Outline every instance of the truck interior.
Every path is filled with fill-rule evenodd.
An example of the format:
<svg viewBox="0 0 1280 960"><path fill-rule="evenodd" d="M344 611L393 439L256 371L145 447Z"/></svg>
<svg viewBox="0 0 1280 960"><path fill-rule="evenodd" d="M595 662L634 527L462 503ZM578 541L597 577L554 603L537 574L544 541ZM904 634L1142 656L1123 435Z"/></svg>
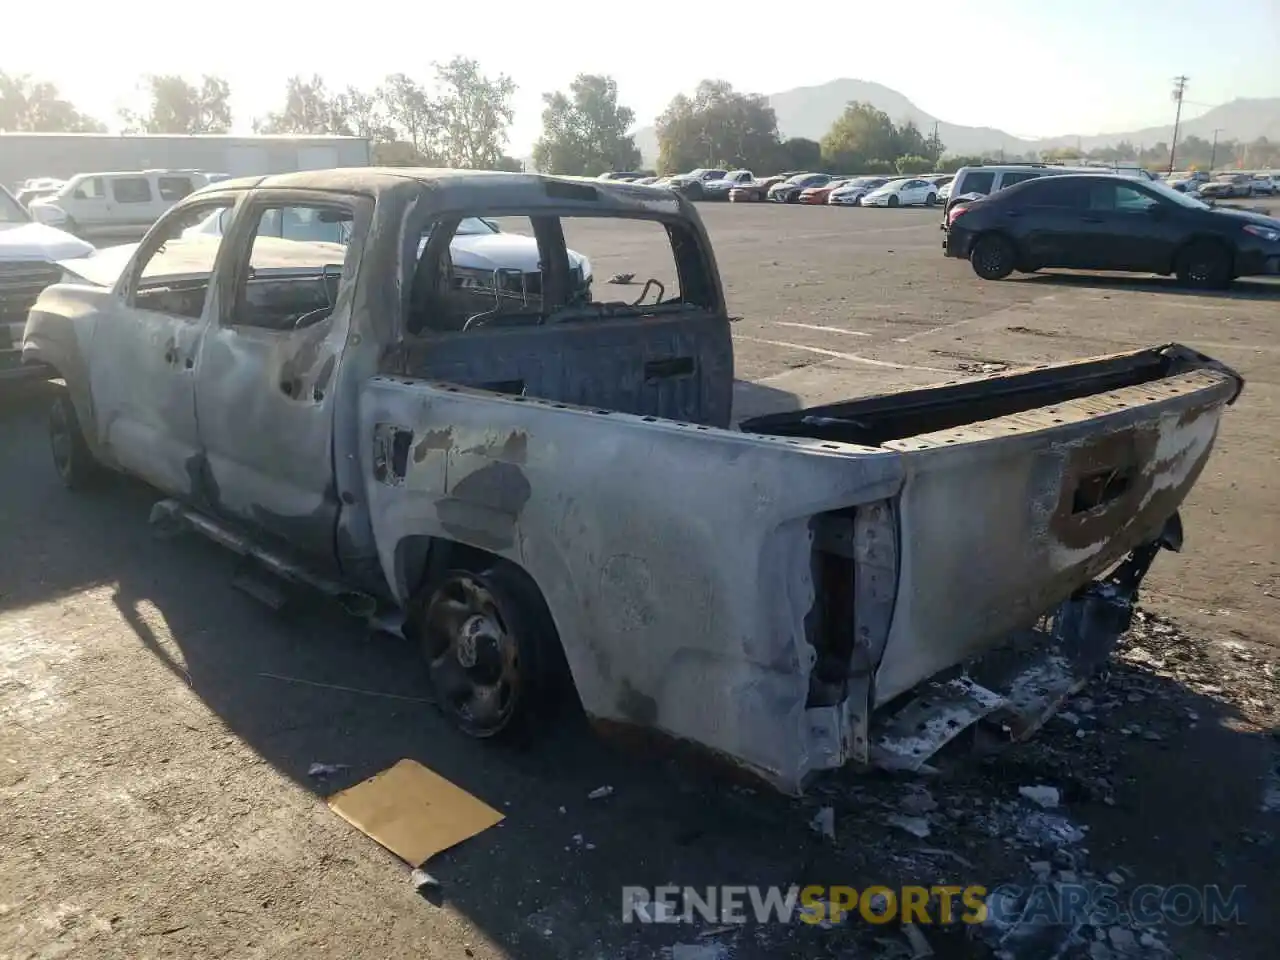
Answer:
<svg viewBox="0 0 1280 960"><path fill-rule="evenodd" d="M684 221L609 217L615 232L619 219L629 219L637 240L603 251L591 251L592 217L511 214L502 218L504 237L525 237L537 250L526 265L501 265L496 255L483 265L461 266L469 251L453 242L466 211L433 224L412 275L404 374L499 392L602 409L725 427L730 423L733 363L728 321L707 250ZM581 249L587 264L570 259L571 248Z"/></svg>

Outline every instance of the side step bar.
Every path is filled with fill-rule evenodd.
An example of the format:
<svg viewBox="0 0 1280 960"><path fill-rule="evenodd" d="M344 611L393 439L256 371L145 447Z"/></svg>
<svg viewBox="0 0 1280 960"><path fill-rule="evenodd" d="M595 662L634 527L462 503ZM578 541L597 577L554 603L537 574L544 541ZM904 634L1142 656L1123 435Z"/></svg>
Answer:
<svg viewBox="0 0 1280 960"><path fill-rule="evenodd" d="M400 622L395 618L380 617L378 600L369 594L353 590L344 584L319 575L299 564L265 548L239 533L173 499L158 501L152 508L149 522L160 536L173 536L188 532L196 532L238 555L254 562L267 572L284 581L309 587L336 600L346 612L385 632L400 633ZM268 598L269 590L265 592L260 584L254 584L244 591L276 610L280 604ZM252 582L243 572L237 575L238 587L242 581L247 588Z"/></svg>

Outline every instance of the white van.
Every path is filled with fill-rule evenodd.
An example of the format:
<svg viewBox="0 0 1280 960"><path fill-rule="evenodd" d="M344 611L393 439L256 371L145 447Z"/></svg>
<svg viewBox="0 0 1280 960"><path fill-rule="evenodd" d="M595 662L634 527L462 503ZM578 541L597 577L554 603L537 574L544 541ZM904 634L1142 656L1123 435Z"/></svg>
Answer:
<svg viewBox="0 0 1280 960"><path fill-rule="evenodd" d="M204 172L191 170L148 170L129 172L82 173L71 177L55 194L31 201L29 210L38 222L65 230L85 238L103 238L140 239L149 227L172 205L209 182Z"/></svg>

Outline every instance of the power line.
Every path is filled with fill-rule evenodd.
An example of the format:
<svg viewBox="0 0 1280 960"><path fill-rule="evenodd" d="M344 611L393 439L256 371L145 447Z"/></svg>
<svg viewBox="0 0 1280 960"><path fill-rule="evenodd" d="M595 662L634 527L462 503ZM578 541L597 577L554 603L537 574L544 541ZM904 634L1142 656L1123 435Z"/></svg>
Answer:
<svg viewBox="0 0 1280 960"><path fill-rule="evenodd" d="M1176 104L1175 124L1170 148L1169 169L1170 174L1174 173L1175 165L1176 149L1181 113L1185 92L1189 79L1185 74L1174 78L1174 86L1172 92L1172 97Z"/></svg>

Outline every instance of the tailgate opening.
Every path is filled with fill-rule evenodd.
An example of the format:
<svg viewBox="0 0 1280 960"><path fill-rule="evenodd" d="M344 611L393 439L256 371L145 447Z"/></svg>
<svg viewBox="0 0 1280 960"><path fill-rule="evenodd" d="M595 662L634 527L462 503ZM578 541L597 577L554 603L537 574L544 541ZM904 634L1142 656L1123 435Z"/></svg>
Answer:
<svg viewBox="0 0 1280 960"><path fill-rule="evenodd" d="M776 436L792 436L871 446L1015 414L1123 388L1137 386L1198 369L1211 368L1237 376L1216 361L1180 344L1172 344L1129 353L1053 366L1041 366L1019 372L880 395L750 419L740 423L743 431Z"/></svg>

